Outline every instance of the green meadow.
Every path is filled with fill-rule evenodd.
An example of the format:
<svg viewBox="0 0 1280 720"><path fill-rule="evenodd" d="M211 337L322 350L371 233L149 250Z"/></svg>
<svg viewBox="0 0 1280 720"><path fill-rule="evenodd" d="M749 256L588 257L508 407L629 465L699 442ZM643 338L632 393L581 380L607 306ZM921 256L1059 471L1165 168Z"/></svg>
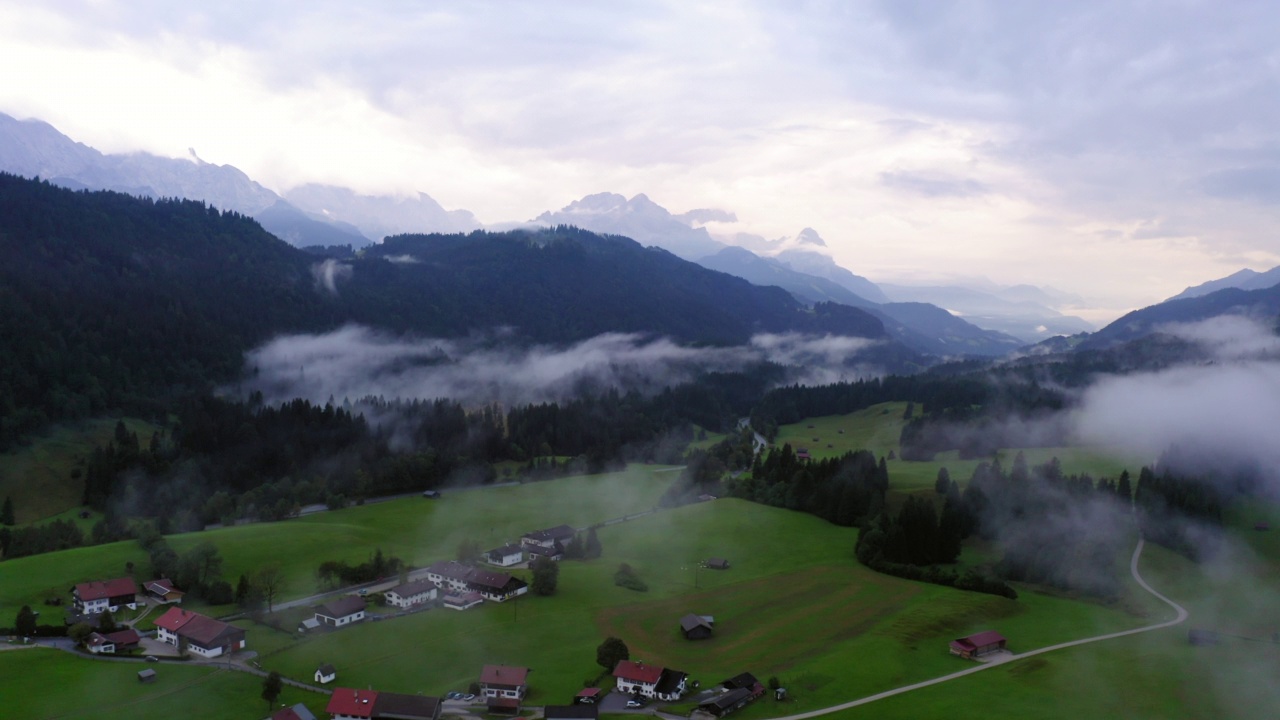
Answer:
<svg viewBox="0 0 1280 720"><path fill-rule="evenodd" d="M74 517L72 510L80 507L83 497L83 463L95 447L112 441L116 420L100 419L57 429L31 440L28 445L0 455L0 501L9 496L14 504L16 522L23 524L49 519L64 513ZM126 426L145 446L156 426L139 420L125 419Z"/></svg>

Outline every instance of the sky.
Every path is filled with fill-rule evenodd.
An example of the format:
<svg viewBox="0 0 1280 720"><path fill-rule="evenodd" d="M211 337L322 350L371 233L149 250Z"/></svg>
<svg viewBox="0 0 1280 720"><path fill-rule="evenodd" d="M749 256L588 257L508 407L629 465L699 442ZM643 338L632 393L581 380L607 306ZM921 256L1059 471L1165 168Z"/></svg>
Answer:
<svg viewBox="0 0 1280 720"><path fill-rule="evenodd" d="M1280 4L1261 2L824 2L253 2L187 3L47 0L40 3L0 1L0 112L48 121L67 135L105 152L143 151L233 165L277 192L309 181L339 185L367 193L427 193L447 208L469 209L484 223L525 220L593 192L642 193L675 213L703 207L732 211L739 220L709 229L782 238L812 226L827 240L838 263L881 282L922 282L964 277L1053 286L1090 299L1078 314L1100 321L1246 267L1263 270L1280 264Z"/></svg>

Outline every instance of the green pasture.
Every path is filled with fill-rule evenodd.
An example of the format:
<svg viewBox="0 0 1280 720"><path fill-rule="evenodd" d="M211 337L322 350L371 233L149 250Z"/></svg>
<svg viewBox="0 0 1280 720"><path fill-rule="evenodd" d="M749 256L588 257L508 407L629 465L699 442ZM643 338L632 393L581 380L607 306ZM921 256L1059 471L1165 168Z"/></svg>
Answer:
<svg viewBox="0 0 1280 720"><path fill-rule="evenodd" d="M592 476L579 476L498 488L446 491L441 499L410 498L331 511L281 522L253 524L168 537L170 544L179 554L200 543L213 542L224 559L223 576L234 585L237 578L273 561L281 564L287 575L282 600L317 593L315 571L323 560L363 562L378 548L418 567L453 557L460 542L474 539L485 549L516 541L526 532L563 523L582 526L650 509L675 478L675 473L659 472L666 466L634 466L621 472ZM64 595L75 583L124 575L126 562L133 561L140 577L147 572L148 555L132 540L0 562L0 617L24 604L40 605L47 596Z"/></svg>
<svg viewBox="0 0 1280 720"><path fill-rule="evenodd" d="M72 477L78 469L83 474L83 462L97 446L112 441L116 419L99 419L56 429L33 439L25 446L0 455L0 501L9 496L14 504L16 521L20 524L51 518L81 505L84 487L83 477ZM140 442L145 444L157 426L138 420L125 419L126 428L138 435Z"/></svg>
<svg viewBox="0 0 1280 720"><path fill-rule="evenodd" d="M600 530L605 556L592 562L562 562L559 593L551 598L528 597L502 605L489 604L463 613L440 608L404 618L385 620L310 638L273 656L263 665L292 677L306 677L323 661L336 664L341 682L432 695L465 688L488 662L532 667L530 704L563 703L603 670L594 664L594 648L609 634L627 641L633 658L682 669L707 685L746 670L766 679L771 674L794 679L792 710L808 710L965 667L945 651L950 638L995 626L1028 648L1138 624L1143 620L1116 608L1029 593L1018 601L910 582L870 572L853 561L851 550L857 531L832 525L810 516L728 498L667 511ZM678 618L689 612L716 616L716 635L708 641L687 642L678 634ZM643 594L613 586L612 576L620 562L631 564L651 588ZM695 570L697 562L713 555L730 559L729 571Z"/></svg>
<svg viewBox="0 0 1280 720"><path fill-rule="evenodd" d="M267 716L267 704L261 699L262 679L250 674L194 664L183 664L100 661L48 648L0 651L0 698L4 698L4 716L16 718L59 718L69 720L115 717L143 720L182 717L196 717L209 720L259 718ZM326 696L286 687L276 705L303 702L318 716L327 704ZM144 669L155 669L158 676L155 682L147 684L138 682L136 673Z"/></svg>

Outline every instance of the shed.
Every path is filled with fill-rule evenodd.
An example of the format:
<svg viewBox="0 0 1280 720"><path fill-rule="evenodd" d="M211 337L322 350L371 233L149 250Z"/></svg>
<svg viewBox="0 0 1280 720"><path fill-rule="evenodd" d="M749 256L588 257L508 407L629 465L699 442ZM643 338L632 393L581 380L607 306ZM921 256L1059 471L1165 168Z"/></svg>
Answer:
<svg viewBox="0 0 1280 720"><path fill-rule="evenodd" d="M710 558L704 562L703 566L708 569L719 570L728 570L730 566L729 560L722 558Z"/></svg>
<svg viewBox="0 0 1280 720"><path fill-rule="evenodd" d="M951 654L957 655L966 659L975 659L1006 648L1007 640L996 631L984 631L970 636L952 641L949 646Z"/></svg>
<svg viewBox="0 0 1280 720"><path fill-rule="evenodd" d="M157 674L155 670L151 669L145 669L137 673L138 681L144 683L150 683L155 681Z"/></svg>
<svg viewBox="0 0 1280 720"><path fill-rule="evenodd" d="M318 667L314 674L315 681L322 684L326 684L336 679L336 669L332 664L326 663Z"/></svg>
<svg viewBox="0 0 1280 720"><path fill-rule="evenodd" d="M682 617L680 621L681 632L687 640L695 640L708 639L712 637L713 629L712 624L702 617L691 613Z"/></svg>
<svg viewBox="0 0 1280 720"><path fill-rule="evenodd" d="M601 698L601 688L590 687L582 689L574 698L574 704L594 704Z"/></svg>

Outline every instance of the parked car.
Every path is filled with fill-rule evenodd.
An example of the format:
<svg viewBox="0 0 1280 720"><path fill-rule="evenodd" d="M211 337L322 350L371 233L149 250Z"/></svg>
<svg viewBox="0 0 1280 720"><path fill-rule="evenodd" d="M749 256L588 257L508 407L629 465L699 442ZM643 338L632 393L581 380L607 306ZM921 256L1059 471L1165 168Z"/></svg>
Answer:
<svg viewBox="0 0 1280 720"><path fill-rule="evenodd" d="M153 655L148 655L144 658L146 662L159 662L159 658Z"/></svg>
<svg viewBox="0 0 1280 720"><path fill-rule="evenodd" d="M644 703L642 700L632 698L626 702L626 708L638 708L643 707Z"/></svg>
<svg viewBox="0 0 1280 720"><path fill-rule="evenodd" d="M476 700L476 694L467 693L461 697L461 700L469 702Z"/></svg>
<svg viewBox="0 0 1280 720"><path fill-rule="evenodd" d="M459 692L455 691L451 691L446 694L446 699L451 700L457 700L461 698L463 694Z"/></svg>
<svg viewBox="0 0 1280 720"><path fill-rule="evenodd" d="M362 597L367 596L369 592L370 591L366 588L362 588L358 590L357 594Z"/></svg>

